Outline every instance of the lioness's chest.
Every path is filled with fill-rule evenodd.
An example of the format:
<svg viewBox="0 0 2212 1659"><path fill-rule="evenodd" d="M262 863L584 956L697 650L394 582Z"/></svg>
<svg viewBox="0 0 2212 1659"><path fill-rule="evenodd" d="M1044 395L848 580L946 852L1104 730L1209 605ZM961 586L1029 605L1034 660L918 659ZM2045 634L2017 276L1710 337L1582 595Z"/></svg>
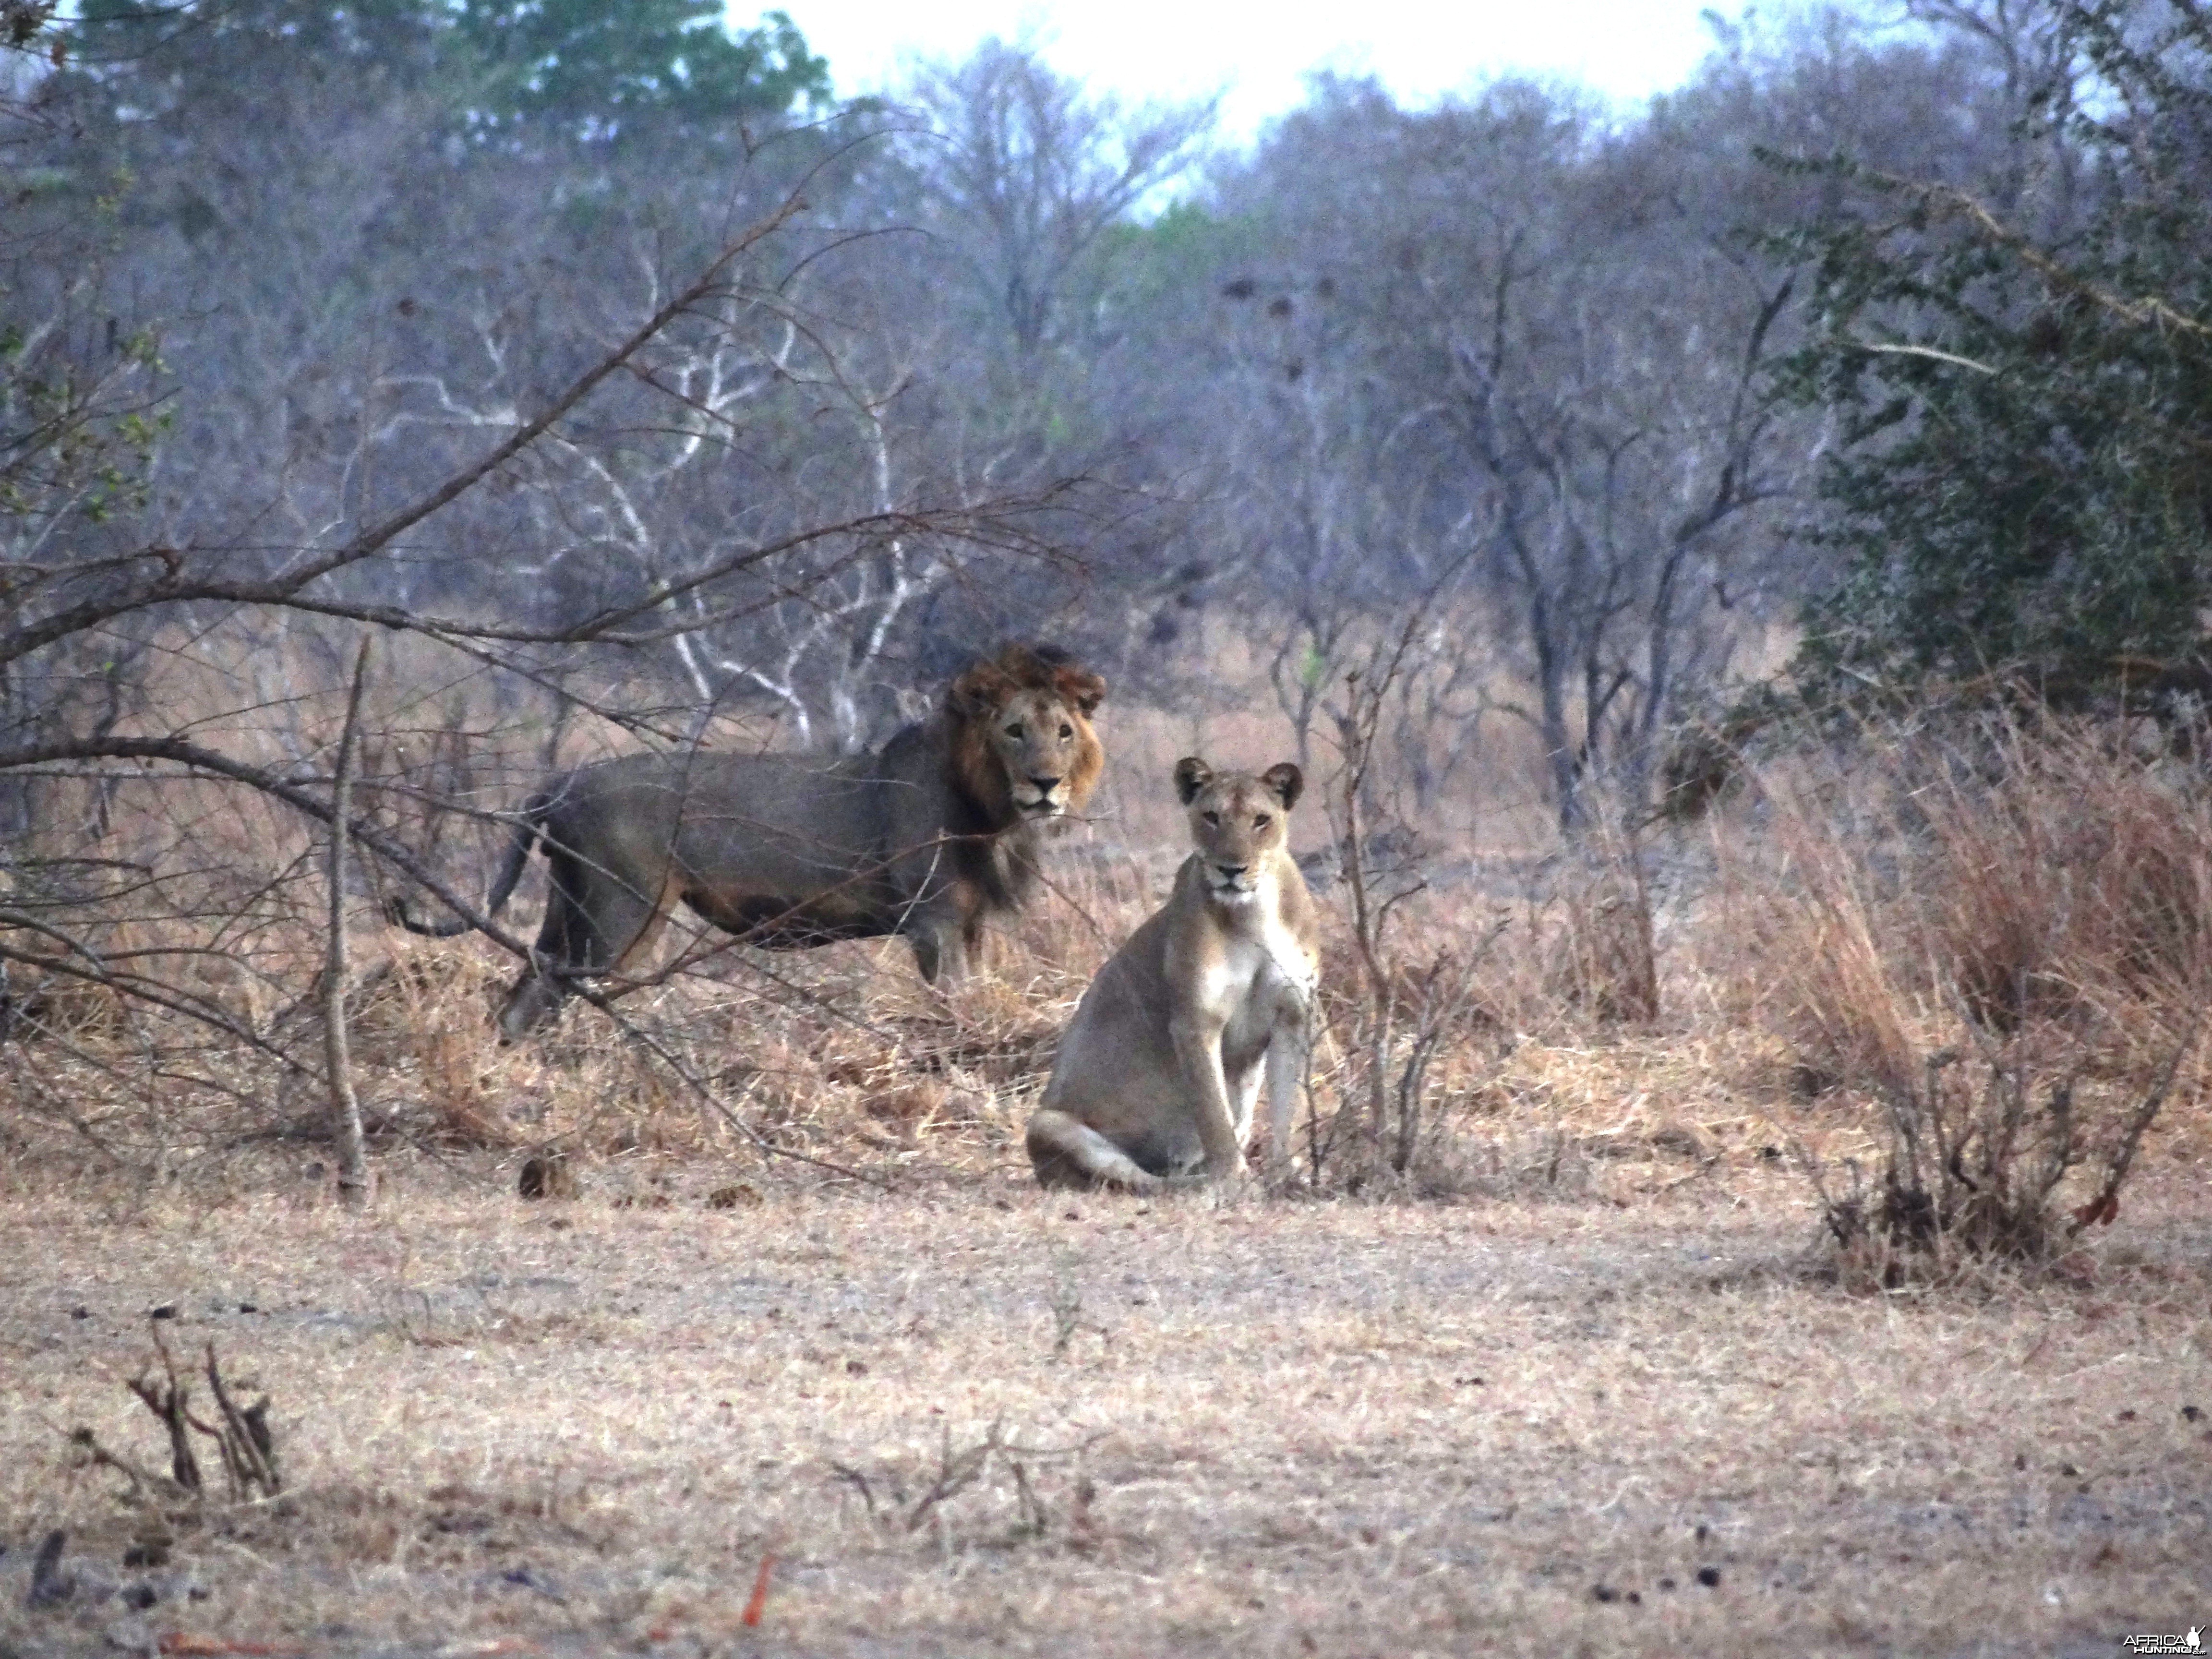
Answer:
<svg viewBox="0 0 2212 1659"><path fill-rule="evenodd" d="M1281 1020L1302 1018L1313 987L1313 969L1305 950L1268 907L1257 915L1240 917L1219 936L1214 957L1206 970L1206 1001L1225 1018L1231 1042L1263 1033Z"/></svg>

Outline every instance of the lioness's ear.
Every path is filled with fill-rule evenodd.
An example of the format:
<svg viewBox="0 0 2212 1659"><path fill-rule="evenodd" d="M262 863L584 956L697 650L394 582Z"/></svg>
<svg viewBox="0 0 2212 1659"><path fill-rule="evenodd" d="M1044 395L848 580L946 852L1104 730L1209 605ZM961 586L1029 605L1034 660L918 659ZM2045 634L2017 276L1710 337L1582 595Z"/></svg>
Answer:
<svg viewBox="0 0 2212 1659"><path fill-rule="evenodd" d="M949 684L946 694L947 707L956 715L968 720L995 714L1012 689L1012 684L995 665L980 661L962 672Z"/></svg>
<svg viewBox="0 0 2212 1659"><path fill-rule="evenodd" d="M1106 695L1107 683L1101 677L1079 669L1069 667L1058 670L1054 678L1054 688L1060 696L1076 706L1086 717L1093 713Z"/></svg>
<svg viewBox="0 0 2212 1659"><path fill-rule="evenodd" d="M1261 777L1261 781L1276 795L1286 811L1294 806L1303 792L1304 785L1303 774L1296 764L1285 762L1270 768Z"/></svg>
<svg viewBox="0 0 2212 1659"><path fill-rule="evenodd" d="M1213 778L1212 769L1203 759L1194 757L1186 757L1177 762L1174 770L1175 783L1179 800L1188 806Z"/></svg>

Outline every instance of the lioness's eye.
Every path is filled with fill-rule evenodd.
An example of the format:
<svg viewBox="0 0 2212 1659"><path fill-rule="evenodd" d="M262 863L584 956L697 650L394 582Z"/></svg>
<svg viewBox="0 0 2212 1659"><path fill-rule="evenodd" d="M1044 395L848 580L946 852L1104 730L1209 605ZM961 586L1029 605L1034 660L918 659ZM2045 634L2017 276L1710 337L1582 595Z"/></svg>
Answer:
<svg viewBox="0 0 2212 1659"><path fill-rule="evenodd" d="M1006 728L1007 735L1016 738L1023 736L1023 726L1018 722L1009 725Z"/></svg>
<svg viewBox="0 0 2212 1659"><path fill-rule="evenodd" d="M1072 726L1063 721L1060 726L1059 735L1063 739L1072 738L1073 734Z"/></svg>
<svg viewBox="0 0 2212 1659"><path fill-rule="evenodd" d="M1218 826L1220 820L1219 814L1216 811L1209 811L1202 814L1204 821L1209 825Z"/></svg>
<svg viewBox="0 0 2212 1659"><path fill-rule="evenodd" d="M1268 817L1265 815L1255 816L1253 826L1256 829L1264 829L1269 822Z"/></svg>

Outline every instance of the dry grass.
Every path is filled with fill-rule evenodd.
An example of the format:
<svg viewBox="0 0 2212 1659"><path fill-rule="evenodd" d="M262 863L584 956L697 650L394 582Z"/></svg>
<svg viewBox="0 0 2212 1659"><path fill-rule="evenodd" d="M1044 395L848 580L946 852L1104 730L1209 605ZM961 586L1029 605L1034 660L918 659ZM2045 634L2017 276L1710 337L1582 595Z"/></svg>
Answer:
<svg viewBox="0 0 2212 1659"><path fill-rule="evenodd" d="M1037 1194L1018 1138L1082 986L1167 886L1176 826L1146 769L1189 749L1273 759L1280 732L1250 713L1132 720L1100 817L1055 848L1049 900L994 943L988 973L945 996L922 988L898 941L756 958L711 935L670 939L664 981L617 989L618 1022L577 1003L542 1042L498 1048L486 1018L513 967L482 940L424 941L374 926L374 894L358 893L352 1048L381 1192L364 1218L337 1209L313 1030L319 902L307 836L203 782L117 796L106 851L155 878L85 877L70 919L106 957L195 996L228 1032L85 981L14 976L27 1032L1 1044L0 1337L0 1655L171 1638L170 1650L1006 1652L2109 1653L2129 1630L2184 1630L2207 1611L2208 1270L2189 1226L2212 1143L2207 1054L2191 1049L2137 1152L2118 1223L2070 1238L2120 1121L2212 988L2212 823L2197 787L2078 732L1796 763L1693 828L1583 861L1547 858L1467 818L1431 832L1375 975L1363 974L1341 886L1325 890L1324 1006L1295 1196L1143 1203ZM2036 1198L2050 1249L1908 1273L1821 1243L1821 1206L1796 1170L1896 1168L1899 1102L1946 1048L1953 1080L2027 1061L2021 1169L2049 1152L2048 1085L2067 1082L2078 1154ZM166 1514L131 1505L70 1436L158 1463L155 1426L124 1385L144 1368L155 1306L180 1355L216 1340L226 1370L271 1393L287 1489L276 1500ZM470 703L425 682L416 724L370 770L449 789ZM1404 1164L1360 1156L1373 1065L1418 1085ZM76 1593L27 1606L38 1544L59 1528ZM510 723L486 739L520 774L544 736ZM392 818L468 868L453 820ZM312 759L336 713L319 704L284 728ZM741 1618L772 1553L764 1620Z"/></svg>
<svg viewBox="0 0 2212 1659"><path fill-rule="evenodd" d="M1778 827L1737 872L1735 910L1747 957L1735 975L1743 1009L1789 1033L1813 1087L1856 1091L1880 1103L1887 1134L1878 1178L1853 1170L1846 1184L1808 1158L1842 1249L1882 1283L1922 1270L1942 1277L1993 1255L2047 1262L2090 1224L2110 1222L2144 1133L2169 1105L2197 1116L2212 1065L2198 1037L2212 971L2212 802L2192 777L2134 754L2110 727L2017 719L1947 723L1892 738L1847 772L1822 772L1770 792Z"/></svg>
<svg viewBox="0 0 2212 1659"><path fill-rule="evenodd" d="M0 1426L0 1639L33 1653L149 1632L301 1651L608 1651L978 1652L2088 1653L2202 1617L2212 1530L2200 1472L2212 1434L2208 1280L2178 1181L2116 1249L2058 1287L2000 1287L1974 1300L1860 1297L1807 1282L1796 1257L1810 1223L1793 1184L1753 1166L1698 1201L1528 1205L1466 1208L1131 1202L1039 1195L1011 1171L929 1196L790 1194L726 1212L438 1196L428 1170L361 1220L301 1192L208 1208L157 1202L108 1222L73 1204L15 1203L0 1223L9 1276L0 1324L15 1408ZM276 1502L166 1517L120 1503L118 1476L80 1466L68 1430L149 1450L150 1423L121 1386L149 1352L145 1310L160 1304L180 1345L209 1338L272 1391L288 1490ZM30 1547L64 1528L75 1598L27 1610ZM739 1625L763 1555L776 1557L758 1635ZM164 1598L135 1611L112 1593L144 1584ZM121 1565L152 1541L167 1554L155 1569Z"/></svg>

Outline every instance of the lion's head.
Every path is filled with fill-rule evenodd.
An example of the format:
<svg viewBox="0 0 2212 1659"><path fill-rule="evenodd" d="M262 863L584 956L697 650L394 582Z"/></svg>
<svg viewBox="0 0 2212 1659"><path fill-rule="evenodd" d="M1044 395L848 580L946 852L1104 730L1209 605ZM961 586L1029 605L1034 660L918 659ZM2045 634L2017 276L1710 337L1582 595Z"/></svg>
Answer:
<svg viewBox="0 0 2212 1659"><path fill-rule="evenodd" d="M1249 901L1257 895L1260 866L1287 848L1287 815L1303 793L1304 777L1296 764L1282 762L1261 775L1218 774L1200 757L1187 757L1177 763L1174 775L1178 797L1188 811L1194 842L1202 858L1202 874L1208 894L1230 904Z"/></svg>
<svg viewBox="0 0 2212 1659"><path fill-rule="evenodd" d="M958 785L996 823L1057 817L1083 807L1103 771L1103 752L1089 717L1106 694L1106 683L1056 648L1012 646L994 659L978 660L953 679L945 696L952 737L951 764Z"/></svg>

